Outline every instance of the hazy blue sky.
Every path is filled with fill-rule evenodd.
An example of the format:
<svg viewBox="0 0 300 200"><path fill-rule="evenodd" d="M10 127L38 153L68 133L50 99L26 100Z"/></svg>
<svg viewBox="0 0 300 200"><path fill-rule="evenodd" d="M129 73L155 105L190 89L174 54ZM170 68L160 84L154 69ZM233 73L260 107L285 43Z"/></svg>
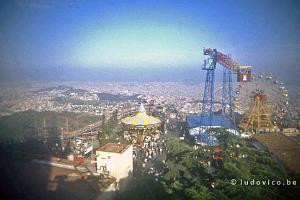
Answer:
<svg viewBox="0 0 300 200"><path fill-rule="evenodd" d="M230 55L241 65L254 65L258 71L271 71L285 79L300 74L300 66L298 60L300 48L300 3L296 0L226 0L199 0L191 1L187 0L173 1L162 0L158 1L94 0L55 1L41 0L2 0L0 4L0 63L3 74L8 70L20 73L32 73L32 69L58 69L62 71L84 68L100 69L115 68L149 68L153 71L171 69L183 71L184 67L191 69L199 68L199 73L202 73L200 67L203 62L202 47L211 47ZM184 79L188 79L188 74Z"/></svg>

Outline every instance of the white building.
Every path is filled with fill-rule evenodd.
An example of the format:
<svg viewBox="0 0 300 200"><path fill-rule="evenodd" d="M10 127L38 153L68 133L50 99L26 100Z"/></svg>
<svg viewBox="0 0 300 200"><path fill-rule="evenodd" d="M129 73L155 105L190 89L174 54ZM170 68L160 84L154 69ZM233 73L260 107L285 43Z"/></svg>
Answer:
<svg viewBox="0 0 300 200"><path fill-rule="evenodd" d="M116 178L117 184L121 179L125 179L124 180L129 177L132 173L133 169L133 149L132 145L109 143L108 143L96 150L97 160L97 172L100 173L106 174L115 178Z"/></svg>

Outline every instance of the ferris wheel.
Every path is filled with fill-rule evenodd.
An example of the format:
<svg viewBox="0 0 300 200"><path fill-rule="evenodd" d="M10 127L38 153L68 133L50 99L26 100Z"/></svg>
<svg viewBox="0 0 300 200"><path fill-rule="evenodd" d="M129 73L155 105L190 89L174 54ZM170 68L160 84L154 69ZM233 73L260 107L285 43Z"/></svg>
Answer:
<svg viewBox="0 0 300 200"><path fill-rule="evenodd" d="M279 80L276 76L274 76L269 72L265 73L260 73L252 74L252 82L244 82L237 85L235 89L235 97L234 101L235 107L235 111L241 114L245 114L250 108L253 103L253 97L258 93L263 93L266 97L266 104L271 112L273 123L280 127L284 126L283 120L287 117L289 109L289 94L286 88L284 83Z"/></svg>

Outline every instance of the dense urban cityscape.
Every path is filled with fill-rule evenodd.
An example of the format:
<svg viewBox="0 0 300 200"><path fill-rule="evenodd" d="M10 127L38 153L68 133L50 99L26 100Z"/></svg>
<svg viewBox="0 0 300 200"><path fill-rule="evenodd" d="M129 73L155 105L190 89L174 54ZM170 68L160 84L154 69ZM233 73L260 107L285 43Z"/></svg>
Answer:
<svg viewBox="0 0 300 200"><path fill-rule="evenodd" d="M171 118L185 119L188 114L197 114L201 112L201 101L203 93L203 83L161 82L138 83L138 82L75 82L55 82L45 83L34 82L10 86L3 84L1 90L0 116L10 115L14 113L28 110L32 110L40 112L44 111L86 113L93 115L111 115L115 110L122 116L136 109L139 102L144 102L153 106L158 106L165 111L167 109ZM285 118L290 123L285 126L299 127L299 120L300 110L297 85L285 85L276 80L269 80L264 77L265 81L256 81L252 83L242 83L238 89L236 85L235 109L237 113L243 114L252 100L250 95L258 89L264 90L267 95L269 105L279 114L283 108L287 114ZM217 83L216 88L216 101L221 102L221 83ZM220 105L217 105L216 110L220 109Z"/></svg>

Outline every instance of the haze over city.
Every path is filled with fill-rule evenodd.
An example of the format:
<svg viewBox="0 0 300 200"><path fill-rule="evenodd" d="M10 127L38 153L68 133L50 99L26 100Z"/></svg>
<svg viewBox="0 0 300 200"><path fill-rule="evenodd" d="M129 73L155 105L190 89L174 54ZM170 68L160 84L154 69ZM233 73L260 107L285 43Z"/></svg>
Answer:
<svg viewBox="0 0 300 200"><path fill-rule="evenodd" d="M79 1L17 0L13 1L2 1L0 9L0 39L1 45L0 49L1 81L40 80L79 80L120 81L164 81L205 81L201 68L203 62L202 47L212 47L229 54L242 65L250 65L255 66L254 71L270 71L285 81L296 82L300 67L297 58L300 47L299 1L288 0L284 2L263 0L245 1L240 0L236 1L207 0L191 1L113 1L109 0L93 1Z"/></svg>

